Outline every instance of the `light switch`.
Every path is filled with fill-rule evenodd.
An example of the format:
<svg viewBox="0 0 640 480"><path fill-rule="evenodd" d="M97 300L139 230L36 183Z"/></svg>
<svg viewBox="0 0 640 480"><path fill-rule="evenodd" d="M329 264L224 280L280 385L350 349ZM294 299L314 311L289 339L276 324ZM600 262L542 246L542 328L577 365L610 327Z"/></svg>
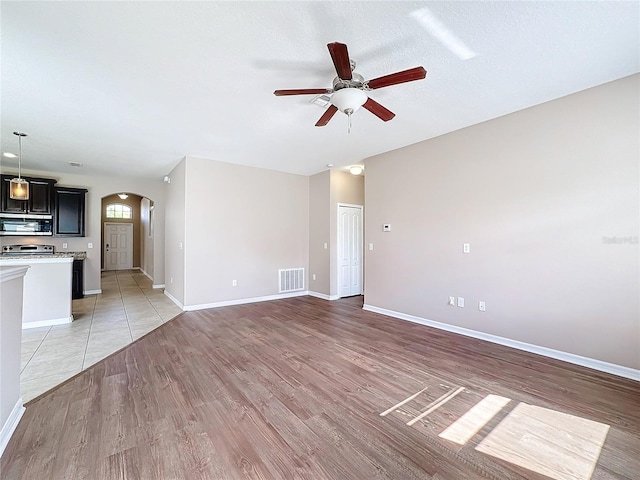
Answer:
<svg viewBox="0 0 640 480"><path fill-rule="evenodd" d="M324 245L324 249L328 249L328 245L325 241Z"/></svg>
<svg viewBox="0 0 640 480"><path fill-rule="evenodd" d="M470 253L470 244L466 243L464 244L463 245L463 253Z"/></svg>
<svg viewBox="0 0 640 480"><path fill-rule="evenodd" d="M369 251L373 251L374 249L374 245L373 243L369 243L368 246Z"/></svg>
<svg viewBox="0 0 640 480"><path fill-rule="evenodd" d="M461 308L464 308L464 298L462 297L457 297L457 306Z"/></svg>
<svg viewBox="0 0 640 480"><path fill-rule="evenodd" d="M93 248L93 243L89 242L88 244L88 248L91 249Z"/></svg>
<svg viewBox="0 0 640 480"><path fill-rule="evenodd" d="M68 248L68 244L67 242L63 242L62 247L63 249L67 249Z"/></svg>

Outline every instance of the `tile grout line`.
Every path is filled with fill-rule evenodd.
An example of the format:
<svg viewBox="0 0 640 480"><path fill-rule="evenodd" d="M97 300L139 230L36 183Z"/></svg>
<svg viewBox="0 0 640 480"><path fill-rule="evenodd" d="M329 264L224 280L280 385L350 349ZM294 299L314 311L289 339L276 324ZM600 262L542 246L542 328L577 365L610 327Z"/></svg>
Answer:
<svg viewBox="0 0 640 480"><path fill-rule="evenodd" d="M118 273L118 271L117 270L115 275L118 287L118 289L122 303L123 309L125 314L125 318L127 322L127 325L130 337L130 344L133 340L133 336L131 330L131 326L129 320L129 315L124 301L124 297L120 285L120 281Z"/></svg>
<svg viewBox="0 0 640 480"><path fill-rule="evenodd" d="M21 375L33 359L35 355L48 335L51 330L52 327L50 326L40 342L22 369L21 368L20 375Z"/></svg>
<svg viewBox="0 0 640 480"><path fill-rule="evenodd" d="M93 308L91 314L91 319L90 323L89 330L87 337L81 370L82 371L86 369L88 367L85 367L87 351L90 337L93 326L93 322L95 314L95 311L98 300L98 298L100 294L96 294L95 300L93 304Z"/></svg>

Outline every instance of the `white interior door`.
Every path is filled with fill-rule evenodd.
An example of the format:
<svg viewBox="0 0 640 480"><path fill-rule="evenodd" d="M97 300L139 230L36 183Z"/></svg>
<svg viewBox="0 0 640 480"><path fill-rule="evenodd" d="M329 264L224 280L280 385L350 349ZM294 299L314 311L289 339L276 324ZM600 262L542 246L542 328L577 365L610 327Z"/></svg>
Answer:
<svg viewBox="0 0 640 480"><path fill-rule="evenodd" d="M114 223L104 222L104 266L105 270L123 270L132 268L133 238L133 223Z"/></svg>
<svg viewBox="0 0 640 480"><path fill-rule="evenodd" d="M363 269L362 261L363 243L363 235L362 206L338 205L338 236L338 295L341 297L359 295L363 293L362 287Z"/></svg>

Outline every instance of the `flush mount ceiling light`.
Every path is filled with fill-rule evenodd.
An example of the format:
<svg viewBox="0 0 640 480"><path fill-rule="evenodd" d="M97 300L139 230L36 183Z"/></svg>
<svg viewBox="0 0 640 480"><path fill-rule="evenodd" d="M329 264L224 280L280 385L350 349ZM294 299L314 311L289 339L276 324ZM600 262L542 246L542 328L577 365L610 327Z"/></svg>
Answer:
<svg viewBox="0 0 640 480"><path fill-rule="evenodd" d="M362 174L363 170L363 168L362 166L354 165L356 166L351 166L349 170L352 175L358 175Z"/></svg>
<svg viewBox="0 0 640 480"><path fill-rule="evenodd" d="M8 158L15 158L18 156L15 154L10 152L6 152L2 155Z"/></svg>
<svg viewBox="0 0 640 480"><path fill-rule="evenodd" d="M17 136L19 140L19 144L18 165L19 166L18 177L10 180L10 198L16 200L29 200L29 186L27 181L21 178L21 169L22 147L22 138L27 136L26 133L14 131L13 134Z"/></svg>
<svg viewBox="0 0 640 480"><path fill-rule="evenodd" d="M124 193L120 193L119 195L118 193L119 198L123 200L124 200L128 198L128 194Z"/></svg>

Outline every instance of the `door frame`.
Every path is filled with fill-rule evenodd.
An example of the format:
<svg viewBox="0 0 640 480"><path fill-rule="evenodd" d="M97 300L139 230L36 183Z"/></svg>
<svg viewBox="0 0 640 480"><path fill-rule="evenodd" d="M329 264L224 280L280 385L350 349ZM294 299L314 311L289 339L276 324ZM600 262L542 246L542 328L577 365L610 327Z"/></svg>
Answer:
<svg viewBox="0 0 640 480"><path fill-rule="evenodd" d="M340 209L342 207L356 208L360 210L360 220L359 227L361 235L361 241L359 246L360 254L360 263L359 267L360 281L360 293L351 295L351 296L364 294L364 205L337 202L337 209L336 250L336 257L335 261L337 289L336 293L338 298L345 298L340 295L341 266L340 263L341 255L340 236L341 232Z"/></svg>
<svg viewBox="0 0 640 480"><path fill-rule="evenodd" d="M108 224L111 225L126 225L131 227L130 250L129 260L130 266L122 270L129 270L133 269L133 236L134 226L133 222L118 222L104 221L102 231L102 253L104 260L104 266L103 271L109 271L107 268L107 256L106 252L107 234L106 229Z"/></svg>

